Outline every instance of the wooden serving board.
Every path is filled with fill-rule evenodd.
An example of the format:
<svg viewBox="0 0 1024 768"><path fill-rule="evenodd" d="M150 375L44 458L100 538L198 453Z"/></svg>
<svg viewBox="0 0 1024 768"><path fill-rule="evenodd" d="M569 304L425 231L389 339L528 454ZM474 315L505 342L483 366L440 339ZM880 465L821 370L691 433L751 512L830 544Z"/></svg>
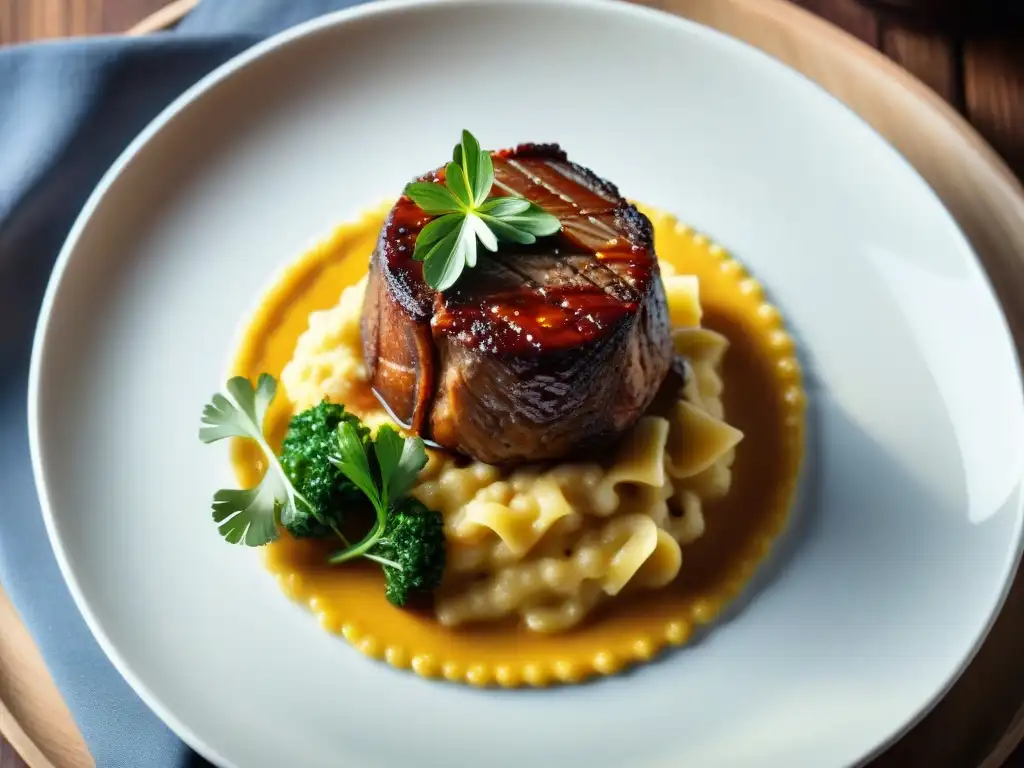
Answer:
<svg viewBox="0 0 1024 768"><path fill-rule="evenodd" d="M947 103L900 67L848 34L784 0L636 0L711 26L760 48L808 76L852 108L902 152L939 194L973 245L989 273L1013 331L1019 352L1024 358L1024 303L1016 299L1024 294L1024 189L998 156ZM1019 638L1024 636L1024 576L1013 585L1001 615L979 653L942 702L897 743L870 762L871 768L897 768L903 766L951 766L955 768L1000 768L1024 738L1024 654L1019 653ZM33 644L10 605L0 591L0 730L32 768L83 768L93 763ZM174 24L197 0L179 0L157 18L140 25L139 33Z"/></svg>

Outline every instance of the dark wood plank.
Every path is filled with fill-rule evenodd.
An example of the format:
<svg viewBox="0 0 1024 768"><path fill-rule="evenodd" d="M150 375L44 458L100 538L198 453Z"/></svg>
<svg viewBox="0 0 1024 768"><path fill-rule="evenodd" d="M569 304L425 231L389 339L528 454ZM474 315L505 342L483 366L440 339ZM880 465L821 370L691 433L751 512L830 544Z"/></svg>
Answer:
<svg viewBox="0 0 1024 768"><path fill-rule="evenodd" d="M960 47L948 36L923 31L883 20L880 24L880 49L888 56L908 70L945 99L962 109L963 93L960 66Z"/></svg>
<svg viewBox="0 0 1024 768"><path fill-rule="evenodd" d="M101 28L105 31L121 31L126 30L144 18L168 4L169 0L102 0Z"/></svg>
<svg viewBox="0 0 1024 768"><path fill-rule="evenodd" d="M964 45L964 79L966 114L972 123L1005 159L1018 176L1024 176L1024 35L1019 34L1012 37L988 37L969 40Z"/></svg>
<svg viewBox="0 0 1024 768"><path fill-rule="evenodd" d="M792 0L797 4L830 21L875 48L879 48L879 23L876 13L856 0Z"/></svg>
<svg viewBox="0 0 1024 768"><path fill-rule="evenodd" d="M167 0L0 0L0 45L39 39L123 31L132 25L166 4Z"/></svg>

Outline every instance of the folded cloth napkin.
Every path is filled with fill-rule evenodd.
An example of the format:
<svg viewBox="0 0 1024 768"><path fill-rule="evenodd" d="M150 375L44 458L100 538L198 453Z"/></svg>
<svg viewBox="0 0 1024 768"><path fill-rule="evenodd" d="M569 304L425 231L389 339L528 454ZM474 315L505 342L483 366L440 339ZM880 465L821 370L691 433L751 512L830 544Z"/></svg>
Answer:
<svg viewBox="0 0 1024 768"><path fill-rule="evenodd" d="M75 607L61 577L45 533L30 471L26 419L27 372L32 336L46 282L59 249L78 212L102 174L132 138L174 98L206 73L266 36L329 11L354 5L360 0L204 0L174 31L140 38L108 37L41 43L0 49L0 581L34 638L99 768L177 768L207 764L179 741L137 697L102 654Z"/></svg>

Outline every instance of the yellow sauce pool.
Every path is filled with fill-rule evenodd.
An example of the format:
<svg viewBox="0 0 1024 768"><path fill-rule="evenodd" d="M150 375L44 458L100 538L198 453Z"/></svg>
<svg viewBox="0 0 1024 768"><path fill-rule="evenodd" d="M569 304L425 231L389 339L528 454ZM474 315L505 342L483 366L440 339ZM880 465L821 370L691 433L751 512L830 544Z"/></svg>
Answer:
<svg viewBox="0 0 1024 768"><path fill-rule="evenodd" d="M766 303L760 286L726 252L666 214L640 206L655 226L655 248L660 260L699 277L704 326L722 333L731 341L723 365L725 415L729 423L746 433L737 450L731 491L726 498L705 504L705 535L683 548L683 564L678 579L666 588L631 595L629 601L611 601L579 627L565 634L545 635L523 630L511 622L455 629L444 628L429 614L394 608L385 600L381 570L374 563L327 567L324 555L336 545L284 537L264 548L266 566L289 597L309 606L326 630L340 634L363 653L418 674L481 685L545 685L555 682L577 682L597 674L612 674L627 665L649 659L665 646L685 644L696 626L711 622L742 588L785 525L795 491L803 450L805 397L794 346L777 309ZM312 311L335 306L343 288L364 277L386 208L337 229L332 236L285 271L264 298L248 328L231 372L254 379L264 371L279 378ZM231 451L242 487L257 483L264 469L260 453L249 442L236 442ZM293 409L281 390L267 423L269 443L278 450ZM375 403L367 390L367 404Z"/></svg>

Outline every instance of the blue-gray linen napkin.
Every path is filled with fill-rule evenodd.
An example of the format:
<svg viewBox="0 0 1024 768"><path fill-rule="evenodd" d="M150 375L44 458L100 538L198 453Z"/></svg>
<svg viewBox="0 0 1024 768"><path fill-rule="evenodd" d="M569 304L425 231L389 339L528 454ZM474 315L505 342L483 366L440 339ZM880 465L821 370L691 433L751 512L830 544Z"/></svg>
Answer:
<svg viewBox="0 0 1024 768"><path fill-rule="evenodd" d="M138 698L103 655L80 616L61 577L45 532L30 470L26 420L27 374L32 336L44 289L60 246L91 190L130 140L173 99L208 72L266 36L323 13L356 4L360 0L204 0L174 31L139 38L107 37L40 43L0 49L0 581L34 638L99 768L176 768L207 765L176 738Z"/></svg>

